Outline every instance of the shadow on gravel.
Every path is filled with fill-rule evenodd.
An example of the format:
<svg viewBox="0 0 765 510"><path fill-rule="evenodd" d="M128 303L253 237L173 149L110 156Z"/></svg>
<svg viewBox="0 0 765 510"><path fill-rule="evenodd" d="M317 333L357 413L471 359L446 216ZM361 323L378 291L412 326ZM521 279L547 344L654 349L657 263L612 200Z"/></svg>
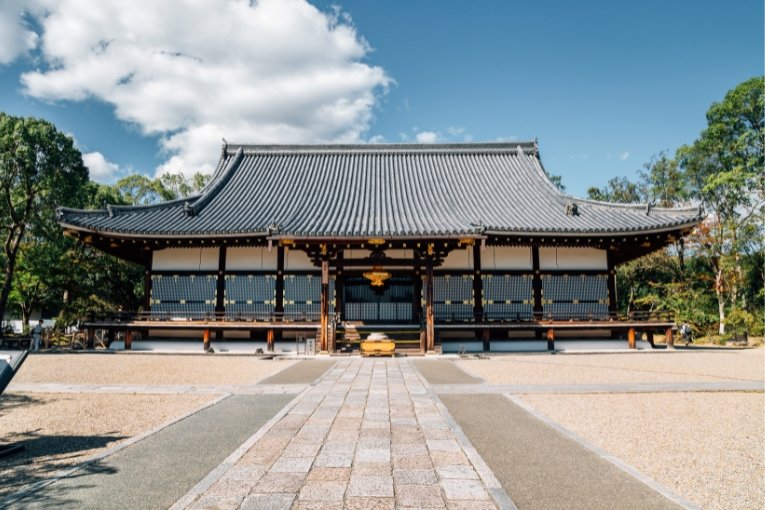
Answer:
<svg viewBox="0 0 765 510"><path fill-rule="evenodd" d="M22 498L9 506L11 508L49 508L53 509L70 508L78 508L81 504L80 500L74 496L79 491L93 487L94 485L83 480L83 482L69 485L55 484L48 485ZM104 465L99 462L95 462L85 466L67 478L74 480L96 474L115 474L118 470ZM45 479L45 477L39 479L27 480L24 485ZM9 493L2 496L5 497L20 489L21 485Z"/></svg>
<svg viewBox="0 0 765 510"><path fill-rule="evenodd" d="M25 394L4 393L0 398L0 418L13 410L20 407L44 404L44 400ZM2 438L0 438L0 442L2 442Z"/></svg>
<svg viewBox="0 0 765 510"><path fill-rule="evenodd" d="M23 450L0 459L0 497L7 496L30 484L47 479L62 470L70 468L82 461L88 452L106 447L127 437L115 434L93 435L39 435L36 431L11 435L0 439L0 444L23 443ZM106 468L93 463L85 469L77 472L76 476L104 472Z"/></svg>

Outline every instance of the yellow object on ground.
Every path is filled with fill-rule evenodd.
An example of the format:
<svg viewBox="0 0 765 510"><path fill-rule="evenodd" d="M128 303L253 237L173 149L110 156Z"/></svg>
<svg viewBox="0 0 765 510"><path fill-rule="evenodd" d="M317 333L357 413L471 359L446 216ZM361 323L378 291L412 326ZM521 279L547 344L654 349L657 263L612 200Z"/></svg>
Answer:
<svg viewBox="0 0 765 510"><path fill-rule="evenodd" d="M395 356L395 342L389 339L377 340L368 340L362 341L360 345L362 356Z"/></svg>

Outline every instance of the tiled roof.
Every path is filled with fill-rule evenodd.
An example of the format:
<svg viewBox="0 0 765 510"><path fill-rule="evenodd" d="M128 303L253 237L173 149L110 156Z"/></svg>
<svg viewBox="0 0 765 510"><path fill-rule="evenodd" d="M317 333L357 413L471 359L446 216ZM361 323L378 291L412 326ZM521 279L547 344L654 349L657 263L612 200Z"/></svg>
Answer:
<svg viewBox="0 0 765 510"><path fill-rule="evenodd" d="M486 144L275 146L227 145L212 181L198 197L146 206L112 206L100 211L59 209L60 223L66 228L123 236L164 237L232 237L256 234L304 238L433 237L478 235L482 234L601 235L672 230L695 224L702 218L699 208L665 209L582 200L562 193L546 177L535 142Z"/></svg>

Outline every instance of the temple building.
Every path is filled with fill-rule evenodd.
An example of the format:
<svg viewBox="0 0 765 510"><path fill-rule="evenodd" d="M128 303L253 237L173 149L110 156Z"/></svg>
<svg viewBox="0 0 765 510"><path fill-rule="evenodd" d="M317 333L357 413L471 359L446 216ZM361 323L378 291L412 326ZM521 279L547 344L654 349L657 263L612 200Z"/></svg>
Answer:
<svg viewBox="0 0 765 510"><path fill-rule="evenodd" d="M686 235L704 218L700 208L670 209L584 200L564 194L551 183L542 165L536 142L414 145L225 145L211 181L197 197L145 206L107 206L105 210L59 209L59 221L66 233L98 249L145 266L145 310L128 314L96 314L85 327L124 331L128 349L134 335L162 337L177 335L203 337L205 348L216 339L250 338L264 341L266 346L301 335L314 336L323 352L351 347L370 331L382 331L402 345L421 351L445 350L509 350L536 342L553 349L556 337L611 338L625 334L633 346L636 332L671 331L673 323L653 317L621 316L616 308L615 266L654 251Z"/></svg>

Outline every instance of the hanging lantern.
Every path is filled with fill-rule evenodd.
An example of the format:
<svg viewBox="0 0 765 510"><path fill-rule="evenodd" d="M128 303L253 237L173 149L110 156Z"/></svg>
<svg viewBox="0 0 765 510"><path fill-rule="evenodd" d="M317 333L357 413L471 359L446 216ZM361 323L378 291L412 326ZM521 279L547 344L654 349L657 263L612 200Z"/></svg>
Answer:
<svg viewBox="0 0 765 510"><path fill-rule="evenodd" d="M382 270L382 266L373 266L372 271L362 273L365 278L371 281L371 287L382 287L385 281L391 277L391 273Z"/></svg>

